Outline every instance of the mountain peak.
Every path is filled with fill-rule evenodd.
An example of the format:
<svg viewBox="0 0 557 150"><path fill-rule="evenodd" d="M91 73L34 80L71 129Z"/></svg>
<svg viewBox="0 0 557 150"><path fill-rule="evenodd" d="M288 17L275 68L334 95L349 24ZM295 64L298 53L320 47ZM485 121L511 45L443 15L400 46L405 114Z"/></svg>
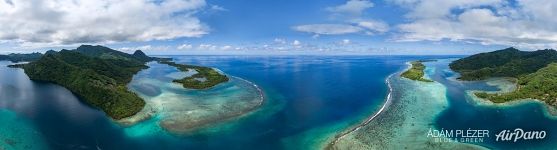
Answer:
<svg viewBox="0 0 557 150"><path fill-rule="evenodd" d="M154 59L148 56L143 52L140 50L136 50L133 54L134 57L140 60L145 61L150 61Z"/></svg>
<svg viewBox="0 0 557 150"><path fill-rule="evenodd" d="M53 50L49 50L45 52L45 55L51 54L55 54L57 52Z"/></svg>
<svg viewBox="0 0 557 150"><path fill-rule="evenodd" d="M502 51L521 51L513 47L509 47L501 50Z"/></svg>
<svg viewBox="0 0 557 150"><path fill-rule="evenodd" d="M133 54L135 56L146 56L146 54L140 50L136 50Z"/></svg>

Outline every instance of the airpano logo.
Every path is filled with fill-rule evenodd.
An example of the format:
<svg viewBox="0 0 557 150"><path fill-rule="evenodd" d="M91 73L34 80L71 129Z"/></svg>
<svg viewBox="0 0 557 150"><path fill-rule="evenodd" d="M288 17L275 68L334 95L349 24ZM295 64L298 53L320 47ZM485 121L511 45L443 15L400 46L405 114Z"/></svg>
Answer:
<svg viewBox="0 0 557 150"><path fill-rule="evenodd" d="M520 140L540 140L545 138L546 136L546 132L544 131L524 131L523 129L519 128L518 128L513 131L509 130L503 130L494 136L496 136L496 141L509 141L516 142Z"/></svg>

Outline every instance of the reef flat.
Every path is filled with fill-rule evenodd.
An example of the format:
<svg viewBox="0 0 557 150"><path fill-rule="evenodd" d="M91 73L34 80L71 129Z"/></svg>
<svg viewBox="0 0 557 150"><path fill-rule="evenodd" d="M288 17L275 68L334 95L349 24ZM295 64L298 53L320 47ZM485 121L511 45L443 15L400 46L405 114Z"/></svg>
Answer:
<svg viewBox="0 0 557 150"><path fill-rule="evenodd" d="M444 143L442 142L435 142L434 139L426 136L428 131L435 128L434 124L436 115L442 112L448 105L448 100L445 94L447 89L442 84L435 82L420 82L403 78L397 75L388 78L391 89L391 97L388 97L385 109L381 113L365 124L355 129L350 129L343 136L338 136L334 142L328 144L327 149L485 149L482 147L470 144L453 142ZM426 75L432 72L427 70L432 68L426 68Z"/></svg>
<svg viewBox="0 0 557 150"><path fill-rule="evenodd" d="M31 150L41 150L47 148L44 140L41 135L30 122L24 118L22 118L15 113L5 109L0 109L0 150L18 150L22 149Z"/></svg>
<svg viewBox="0 0 557 150"><path fill-rule="evenodd" d="M148 132L158 132L162 130L175 134L185 134L190 133L198 128L205 127L232 119L250 112L262 105L264 98L261 89L251 82L235 77L231 77L229 81L218 85L212 88L204 90L186 89L180 84L173 82L173 80L190 76L194 74L183 72L174 67L168 65L152 62L148 64L151 68L139 72L128 86L133 91L146 100L146 107L136 115L117 121L123 124L129 126L130 133L135 135ZM145 131L145 126L147 126L149 131Z"/></svg>

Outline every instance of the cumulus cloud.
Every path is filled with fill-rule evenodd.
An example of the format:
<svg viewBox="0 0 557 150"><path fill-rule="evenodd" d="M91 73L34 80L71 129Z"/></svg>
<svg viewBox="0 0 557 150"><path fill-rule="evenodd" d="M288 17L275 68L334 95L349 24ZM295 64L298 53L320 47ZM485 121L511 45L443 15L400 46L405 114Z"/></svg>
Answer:
<svg viewBox="0 0 557 150"><path fill-rule="evenodd" d="M199 50L217 50L218 48L218 46L217 45L209 44L201 44L196 48Z"/></svg>
<svg viewBox="0 0 557 150"><path fill-rule="evenodd" d="M317 38L321 35L337 35L346 34L361 33L369 35L373 35L377 33L384 33L389 30L389 26L384 22L377 20L365 19L362 15L365 10L370 8L374 6L374 4L367 0L349 0L344 4L340 5L326 8L326 10L332 13L333 18L337 18L337 23L315 24L307 24L303 25L293 26L292 29L296 31L305 32L315 34L311 37ZM343 16L339 20L339 16Z"/></svg>
<svg viewBox="0 0 557 150"><path fill-rule="evenodd" d="M34 0L9 0L0 2L0 41L6 41L20 43L44 43L52 45L60 44L91 43L105 43L135 41L164 40L182 37L199 37L209 32L209 28L200 21L195 15L196 12L205 8L207 4L204 0L163 0L159 1L143 0L97 0L93 1L85 0L58 0L54 1Z"/></svg>
<svg viewBox="0 0 557 150"><path fill-rule="evenodd" d="M365 10L374 6L375 5L371 2L367 0L349 0L344 4L337 6L333 7L329 7L325 10L335 13L333 14L341 15L345 14L357 16L361 15L363 12Z"/></svg>
<svg viewBox="0 0 557 150"><path fill-rule="evenodd" d="M275 38L274 41L276 43L281 44L285 44L286 42L286 40L284 39L279 38Z"/></svg>
<svg viewBox="0 0 557 150"><path fill-rule="evenodd" d="M297 40L294 40L292 43L292 45L297 46L301 45L301 42Z"/></svg>
<svg viewBox="0 0 557 150"><path fill-rule="evenodd" d="M182 50L186 50L194 48L193 47L193 45L189 44L183 44L178 46L177 45L177 49Z"/></svg>
<svg viewBox="0 0 557 150"><path fill-rule="evenodd" d="M502 0L468 0L456 1L434 0L393 0L393 2L406 8L410 12L405 16L411 21L398 26L402 34L395 38L397 41L438 41L442 40L461 41L488 45L493 44L508 45L531 48L557 48L557 20L553 19L557 13L557 1L549 0L517 0L515 5L510 2Z"/></svg>

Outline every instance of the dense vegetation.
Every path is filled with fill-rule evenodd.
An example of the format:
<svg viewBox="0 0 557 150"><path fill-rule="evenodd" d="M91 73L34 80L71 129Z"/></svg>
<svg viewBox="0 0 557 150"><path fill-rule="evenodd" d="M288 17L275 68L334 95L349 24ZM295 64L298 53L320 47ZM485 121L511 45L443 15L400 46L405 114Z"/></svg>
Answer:
<svg viewBox="0 0 557 150"><path fill-rule="evenodd" d="M0 55L0 61L5 60L15 62L30 61L34 61L40 59L43 55L40 53L21 54L16 54L12 53L13 54L5 55Z"/></svg>
<svg viewBox="0 0 557 150"><path fill-rule="evenodd" d="M131 81L133 75L142 69L147 68L144 63L149 60L145 55L140 58L136 56L124 53L100 46L92 46L84 45L75 50L63 50L59 52L48 51L43 57L38 60L22 66L28 76L33 80L50 82L58 84L65 87L78 96L87 103L93 106L101 109L108 115L115 119L119 119L131 116L138 112L144 107L145 103L142 99L135 94L127 90L126 84Z"/></svg>
<svg viewBox="0 0 557 150"><path fill-rule="evenodd" d="M431 80L423 78L424 74L425 64L424 66L422 62L425 62L423 61L414 61L412 62L411 63L412 67L406 71L401 74L401 76L409 79L414 80L426 82L432 82Z"/></svg>
<svg viewBox="0 0 557 150"><path fill-rule="evenodd" d="M545 102L557 108L557 63L552 63L547 66L541 69L534 73L518 77L517 90L509 93L501 93L489 94L484 92L476 93L477 97L488 99L494 102L499 103L510 101L518 99L524 99L528 98L537 99Z"/></svg>
<svg viewBox="0 0 557 150"><path fill-rule="evenodd" d="M226 82L230 79L227 76L222 74L211 68L207 67L197 66L191 65L177 64L173 62L169 61L165 60L167 61L158 61L161 63L176 67L180 70L185 72L189 70L189 69L193 69L197 71L197 73L191 76L180 79L174 80L174 82L181 83L185 88L200 89L206 89L214 86L221 83ZM204 79L204 82L203 80L199 79Z"/></svg>
<svg viewBox="0 0 557 150"><path fill-rule="evenodd" d="M155 60L155 58L147 56L146 54L139 50L136 50L133 54L132 56L136 59L141 61L146 62L150 61Z"/></svg>
<svg viewBox="0 0 557 150"><path fill-rule="evenodd" d="M455 61L450 64L450 68L461 74L460 80L480 80L493 77L512 77L517 79L517 90L507 93L489 93L481 92L475 93L476 96L499 103L520 99L525 99L529 98L536 99L543 101L550 105L557 107L557 62L557 51L548 49L529 52L525 51L520 51L512 47L492 52L478 54Z"/></svg>
<svg viewBox="0 0 557 150"><path fill-rule="evenodd" d="M149 61L156 61L176 67L181 71L196 70L198 73L186 78L173 81L183 84L184 88L203 89L210 88L220 83L228 81L228 77L211 68L198 66L177 64L172 62L170 58L157 58L148 56L140 50L135 51L132 55L101 46L83 45L74 50L48 51L43 55L39 53L0 55L0 60L9 60L14 62L25 61L32 61L27 64L21 64L9 65L12 67L23 68L25 72L32 80L50 82L64 86L87 103L102 110L109 116L115 119L119 119L131 116L142 110L145 104L143 100L134 93L129 91L126 86L131 80L134 74L141 70L146 68L145 63Z"/></svg>
<svg viewBox="0 0 557 150"><path fill-rule="evenodd" d="M506 49L485 53L478 54L454 61L449 65L451 69L461 74L460 80L480 80L492 77L517 77L535 72L553 62L557 62L557 51L548 49L544 50L532 51L534 52L520 51L512 47Z"/></svg>
<svg viewBox="0 0 557 150"><path fill-rule="evenodd" d="M131 61L142 62L150 61L154 59L154 58L146 56L142 51L138 50L132 55L119 51L114 50L107 47L96 45L98 46L87 45L83 45L74 50L82 54L90 57L94 57L104 59L114 59Z"/></svg>

